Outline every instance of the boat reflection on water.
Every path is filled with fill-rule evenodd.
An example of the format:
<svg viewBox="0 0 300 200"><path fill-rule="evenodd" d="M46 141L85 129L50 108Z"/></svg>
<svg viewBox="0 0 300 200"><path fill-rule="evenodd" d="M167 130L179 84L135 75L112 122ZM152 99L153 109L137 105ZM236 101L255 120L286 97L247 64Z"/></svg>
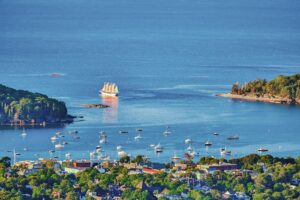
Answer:
<svg viewBox="0 0 300 200"><path fill-rule="evenodd" d="M102 99L102 103L109 106L109 107L104 109L103 112L103 122L106 123L114 123L118 121L118 108L119 100L117 96L102 96L101 99Z"/></svg>

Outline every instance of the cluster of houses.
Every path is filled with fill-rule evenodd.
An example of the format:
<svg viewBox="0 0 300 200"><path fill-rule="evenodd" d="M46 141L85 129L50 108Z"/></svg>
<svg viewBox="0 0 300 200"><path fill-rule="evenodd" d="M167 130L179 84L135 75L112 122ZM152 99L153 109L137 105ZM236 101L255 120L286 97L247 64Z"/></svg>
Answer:
<svg viewBox="0 0 300 200"><path fill-rule="evenodd" d="M107 161L100 163L92 162L88 160L75 160L66 162L58 161L54 161L54 169L57 174L75 174L91 167L95 168L101 173L105 173L109 171L108 165L121 165L129 170L129 174L157 174L162 172L171 173L174 180L178 180L183 183L188 183L189 189L197 190L204 194L210 193L211 189L205 182L205 177L209 174L211 174L217 171L224 171L227 173L231 173L237 176L241 176L245 172L255 175L252 171L238 169L237 164L223 163L207 165L200 165L180 163L175 163L172 167L167 169L164 164L147 162L142 164L132 163L122 163L116 162L112 163ZM163 197L166 199L183 199L187 198L187 193L172 195L158 186L149 186L143 181L137 185L137 189L147 190L157 198ZM112 185L101 194L98 194L92 191L88 191L84 196L91 196L95 199L120 199L122 193L126 188L121 185ZM28 175L41 169L43 165L41 161L22 161L15 163L22 170L18 171L20 175ZM244 193L228 191L222 194L223 199L246 200L251 198ZM195 173L195 179L185 175L190 168L194 168L193 173Z"/></svg>

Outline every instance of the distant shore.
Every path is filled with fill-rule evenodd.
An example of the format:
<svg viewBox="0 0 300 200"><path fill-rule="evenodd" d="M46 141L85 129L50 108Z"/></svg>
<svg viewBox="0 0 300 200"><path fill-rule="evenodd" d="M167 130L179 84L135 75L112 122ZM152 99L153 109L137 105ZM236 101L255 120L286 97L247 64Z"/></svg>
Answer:
<svg viewBox="0 0 300 200"><path fill-rule="evenodd" d="M215 95L218 96L228 98L243 100L248 101L256 101L269 103L280 104L289 104L287 105L296 104L300 104L300 102L298 101L292 101L291 99L287 98L279 98L261 97L245 95L240 95L228 93L220 93Z"/></svg>

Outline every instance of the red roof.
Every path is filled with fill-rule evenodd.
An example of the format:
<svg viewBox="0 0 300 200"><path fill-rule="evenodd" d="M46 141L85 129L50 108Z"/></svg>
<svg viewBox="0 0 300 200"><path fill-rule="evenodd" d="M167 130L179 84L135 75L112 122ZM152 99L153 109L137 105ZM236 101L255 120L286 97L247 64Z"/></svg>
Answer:
<svg viewBox="0 0 300 200"><path fill-rule="evenodd" d="M152 174L156 174L162 172L159 170L152 169L146 168L144 168L143 171L145 173Z"/></svg>

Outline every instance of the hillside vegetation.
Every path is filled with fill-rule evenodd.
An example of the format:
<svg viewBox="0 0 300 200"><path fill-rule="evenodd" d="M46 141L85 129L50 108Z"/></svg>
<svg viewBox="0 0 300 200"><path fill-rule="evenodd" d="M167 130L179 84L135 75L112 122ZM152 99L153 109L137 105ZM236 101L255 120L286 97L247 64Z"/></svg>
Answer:
<svg viewBox="0 0 300 200"><path fill-rule="evenodd" d="M0 84L0 120L1 124L8 123L42 123L42 122L53 123L67 121L71 120L71 116L68 115L67 110L65 103L49 97L45 95L38 93L34 93L27 91L14 89Z"/></svg>
<svg viewBox="0 0 300 200"><path fill-rule="evenodd" d="M270 81L264 79L260 79L254 80L245 84L241 86L237 83L233 85L231 90L231 94L235 95L252 96L259 98L282 99L282 103L295 104L295 103L300 104L300 74L296 74L291 76L285 76L281 75Z"/></svg>

